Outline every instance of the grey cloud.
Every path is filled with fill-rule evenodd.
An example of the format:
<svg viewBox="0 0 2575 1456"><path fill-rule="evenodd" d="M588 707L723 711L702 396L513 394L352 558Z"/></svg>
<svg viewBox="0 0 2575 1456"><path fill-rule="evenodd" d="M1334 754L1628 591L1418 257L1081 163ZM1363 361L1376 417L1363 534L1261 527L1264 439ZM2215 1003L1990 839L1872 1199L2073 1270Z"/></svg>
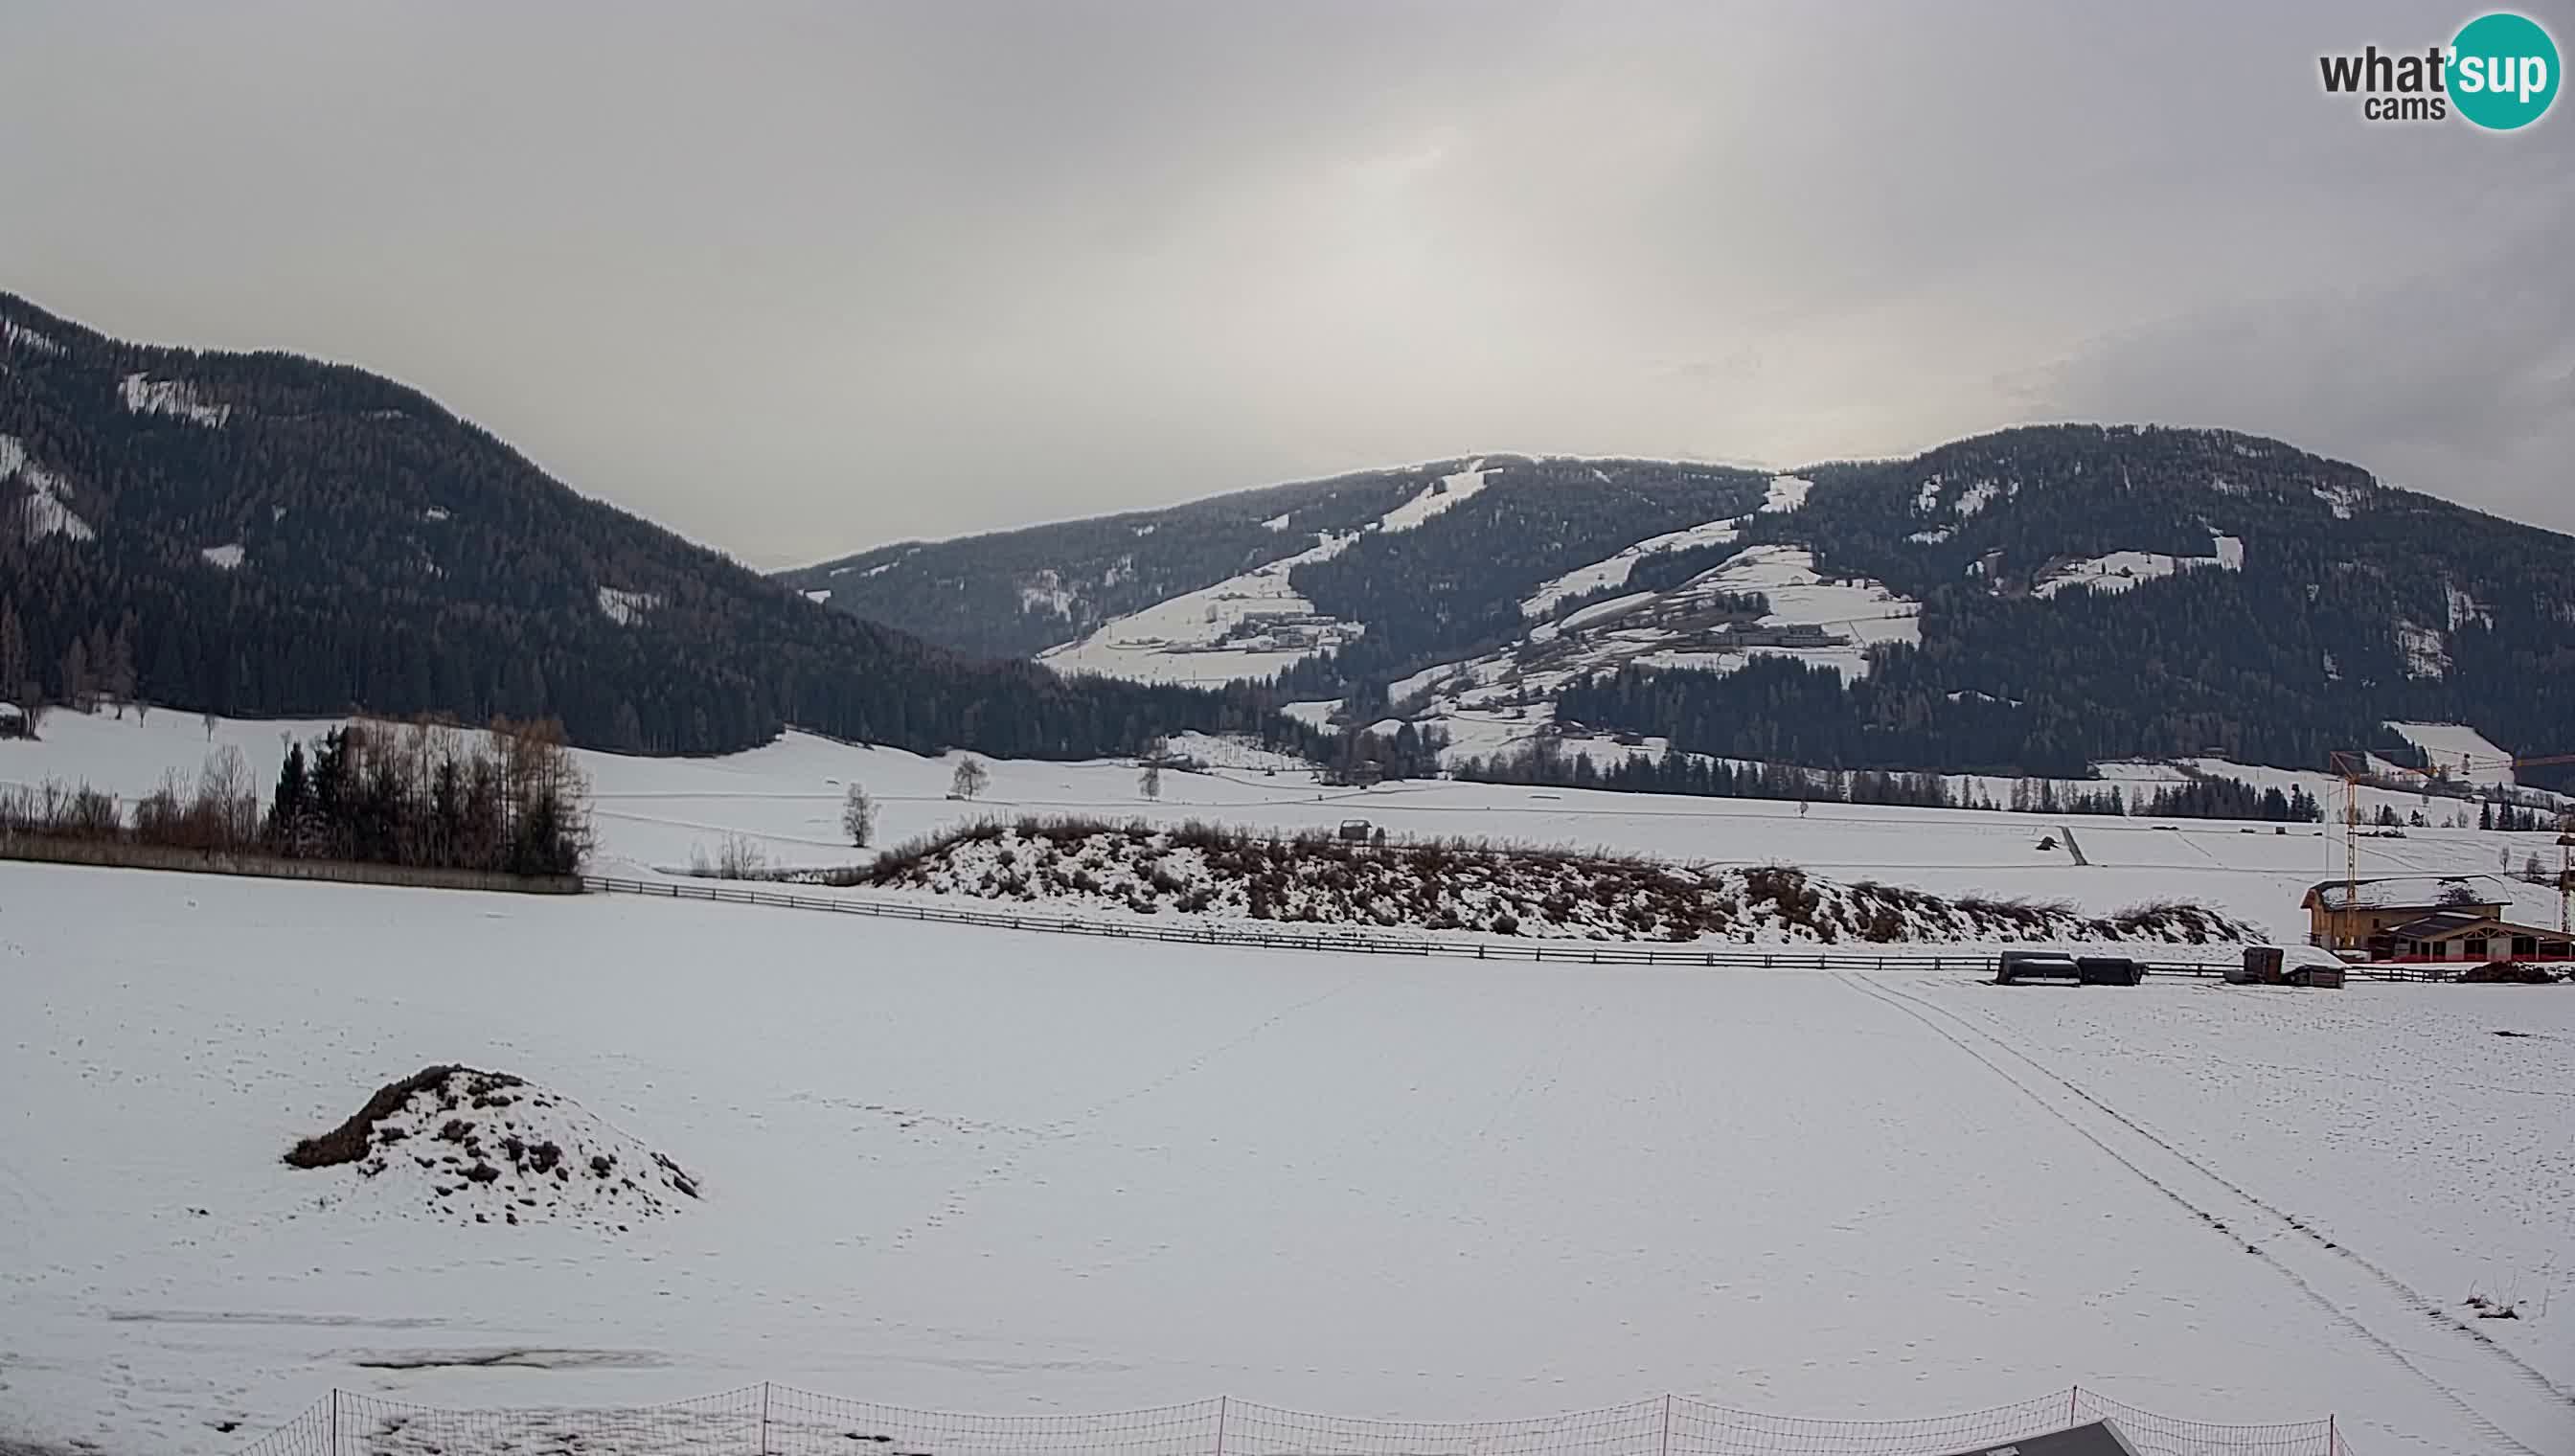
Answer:
<svg viewBox="0 0 2575 1456"><path fill-rule="evenodd" d="M2557 116L2525 136L2369 125L2316 91L2318 51L2429 39L2418 5L2171 6L1416 3L700 4L76 6L0 0L14 125L0 130L0 283L114 332L215 346L293 348L370 365L429 389L586 489L767 566L873 544L1142 506L1308 474L1490 449L1787 460L1900 451L2031 417L2171 418L2260 429L2489 508L2565 525L2563 374L2548 374L2575 284L2544 246L2574 223L2575 123ZM2575 36L2565 0L2541 16Z"/></svg>
<svg viewBox="0 0 2575 1456"><path fill-rule="evenodd" d="M2575 458L2575 289L2568 289L2562 230L2570 181L2551 204L2514 223L2500 246L2462 250L2454 265L2365 288L2310 292L2225 310L2196 313L2099 340L2031 382L2031 398L2041 411L2081 417L2116 408L2136 418L2276 430L2280 420L2300 422L2302 445L2366 465L2384 480L2575 533L2575 499L2566 464Z"/></svg>

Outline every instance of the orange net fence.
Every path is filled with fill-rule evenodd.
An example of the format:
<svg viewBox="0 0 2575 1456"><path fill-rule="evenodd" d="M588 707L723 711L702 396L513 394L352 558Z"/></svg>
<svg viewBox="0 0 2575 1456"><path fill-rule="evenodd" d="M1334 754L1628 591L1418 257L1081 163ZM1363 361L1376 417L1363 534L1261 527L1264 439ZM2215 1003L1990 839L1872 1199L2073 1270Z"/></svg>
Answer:
<svg viewBox="0 0 2575 1456"><path fill-rule="evenodd" d="M2252 1425L2204 1422L2146 1411L2079 1388L1979 1410L1908 1420L1783 1417L1677 1396L1517 1419L1450 1422L1391 1420L1310 1413L1224 1397L1154 1408L1095 1414L973 1414L912 1409L764 1384L658 1406L447 1410L340 1391L240 1451L236 1456L1971 1456L2014 1441L2106 1418L2141 1456L2353 1456L2331 1420Z"/></svg>

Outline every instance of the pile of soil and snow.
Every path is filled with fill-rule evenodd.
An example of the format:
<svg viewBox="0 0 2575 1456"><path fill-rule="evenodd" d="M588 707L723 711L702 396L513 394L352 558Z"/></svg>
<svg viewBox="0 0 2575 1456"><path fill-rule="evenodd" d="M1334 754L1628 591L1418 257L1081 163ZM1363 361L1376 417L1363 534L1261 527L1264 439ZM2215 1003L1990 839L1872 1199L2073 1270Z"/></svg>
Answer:
<svg viewBox="0 0 2575 1456"><path fill-rule="evenodd" d="M867 872L870 885L1077 909L1117 909L1241 920L1481 932L1548 938L1776 943L2052 941L2202 943L2259 940L2258 928L2194 903L2162 903L2095 918L2064 905L1969 897L1951 900L1892 885L1836 882L1787 866L1693 868L1641 858L1444 841L1368 845L1314 832L1288 837L1193 823L1175 827L1065 819L979 823L886 852Z"/></svg>
<svg viewBox="0 0 2575 1456"><path fill-rule="evenodd" d="M326 1133L303 1139L285 1154L286 1164L299 1169L353 1168L358 1176L451 1221L513 1225L530 1222L570 1223L623 1233L635 1222L667 1213L700 1196L697 1183L676 1162L615 1128L569 1099L510 1074L452 1065L435 1065L379 1089L355 1115Z"/></svg>

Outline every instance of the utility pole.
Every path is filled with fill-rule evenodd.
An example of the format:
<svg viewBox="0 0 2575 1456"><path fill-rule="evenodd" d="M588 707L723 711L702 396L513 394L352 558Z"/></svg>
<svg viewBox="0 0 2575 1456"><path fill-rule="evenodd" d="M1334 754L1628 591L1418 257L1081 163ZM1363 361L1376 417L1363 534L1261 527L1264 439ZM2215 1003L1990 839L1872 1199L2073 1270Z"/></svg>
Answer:
<svg viewBox="0 0 2575 1456"><path fill-rule="evenodd" d="M2575 897L2575 811L2562 815L2557 843L2560 849L2561 860L2558 884L2560 891L2560 935L2570 934L2569 897Z"/></svg>

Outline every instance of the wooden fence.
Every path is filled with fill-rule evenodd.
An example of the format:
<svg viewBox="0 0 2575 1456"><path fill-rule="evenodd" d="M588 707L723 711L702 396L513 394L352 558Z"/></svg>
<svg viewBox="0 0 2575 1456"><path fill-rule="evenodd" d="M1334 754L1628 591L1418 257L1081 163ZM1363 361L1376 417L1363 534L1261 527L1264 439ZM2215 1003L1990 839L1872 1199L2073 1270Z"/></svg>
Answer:
<svg viewBox="0 0 2575 1456"><path fill-rule="evenodd" d="M580 893L582 880L572 875L524 876L495 871L328 859L291 858L252 852L204 850L111 839L93 839L20 831L0 831L0 858L63 864L429 888L562 894Z"/></svg>
<svg viewBox="0 0 2575 1456"><path fill-rule="evenodd" d="M1873 945L1864 948L1671 945L1620 941L1460 939L1420 935L1391 935L1362 930L1259 928L1240 922L1175 923L1137 915L1133 921L1042 912L943 905L855 894L804 894L717 882L706 883L585 876L581 884L591 891L862 915L883 918L1161 942L1568 964L1686 966L1708 968L1854 970L1910 969L1997 972L2000 952L1988 947ZM2237 946L2208 946L2205 959L2139 958L2151 973L2216 978L2241 957ZM2416 968L2391 967L2383 973L2366 965L2347 968L2353 979L2430 980L2451 978Z"/></svg>

